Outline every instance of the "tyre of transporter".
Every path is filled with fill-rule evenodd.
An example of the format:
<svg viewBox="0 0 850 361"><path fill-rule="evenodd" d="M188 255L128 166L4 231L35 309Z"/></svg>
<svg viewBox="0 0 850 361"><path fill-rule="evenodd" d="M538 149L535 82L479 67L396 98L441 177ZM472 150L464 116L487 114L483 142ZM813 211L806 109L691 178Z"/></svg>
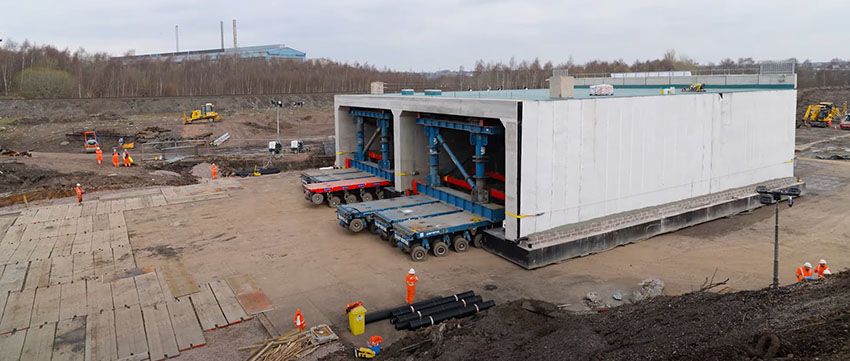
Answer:
<svg viewBox="0 0 850 361"><path fill-rule="evenodd" d="M472 237L472 243L476 248L480 248L483 247L483 235L482 233L478 233Z"/></svg>
<svg viewBox="0 0 850 361"><path fill-rule="evenodd" d="M371 192L365 191L361 193L361 198L363 202L368 202L374 200L374 197Z"/></svg>
<svg viewBox="0 0 850 361"><path fill-rule="evenodd" d="M448 252L449 248L447 244L445 242L441 241L437 241L432 244L432 250L433 254L437 257L441 257L446 255Z"/></svg>
<svg viewBox="0 0 850 361"><path fill-rule="evenodd" d="M338 196L333 196L328 199L328 205L333 208L334 208L338 207L341 203L342 199Z"/></svg>
<svg viewBox="0 0 850 361"><path fill-rule="evenodd" d="M357 203L358 201L356 194L350 193L346 195L345 194L344 198L347 204Z"/></svg>
<svg viewBox="0 0 850 361"><path fill-rule="evenodd" d="M310 199L313 204L318 205L322 204L324 200L324 195L321 193L315 193L311 195Z"/></svg>
<svg viewBox="0 0 850 361"><path fill-rule="evenodd" d="M383 199L385 199L385 191L384 193L383 189L380 189L376 191L376 198L380 200Z"/></svg>
<svg viewBox="0 0 850 361"><path fill-rule="evenodd" d="M357 233L361 232L366 227L365 220L361 218L356 218L351 220L348 227L352 232Z"/></svg>
<svg viewBox="0 0 850 361"><path fill-rule="evenodd" d="M469 242L461 235L456 235L452 240L452 246L455 252L462 253L467 251L469 247Z"/></svg>
<svg viewBox="0 0 850 361"><path fill-rule="evenodd" d="M410 254L411 259L416 262L424 261L427 256L427 252L425 248L424 247L420 245L416 245L411 249Z"/></svg>
<svg viewBox="0 0 850 361"><path fill-rule="evenodd" d="M379 232L379 231L376 224L374 220L373 219L370 223L369 221L369 231L373 234L378 234Z"/></svg>
<svg viewBox="0 0 850 361"><path fill-rule="evenodd" d="M383 232L383 231L379 233L380 238L385 241L388 241L390 238L387 232Z"/></svg>

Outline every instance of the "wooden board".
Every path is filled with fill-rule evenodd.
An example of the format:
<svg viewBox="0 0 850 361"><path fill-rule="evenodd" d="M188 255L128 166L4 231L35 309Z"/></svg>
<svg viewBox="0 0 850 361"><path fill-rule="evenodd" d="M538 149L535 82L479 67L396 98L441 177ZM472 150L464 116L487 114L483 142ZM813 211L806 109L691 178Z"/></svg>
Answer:
<svg viewBox="0 0 850 361"><path fill-rule="evenodd" d="M51 210L49 207L43 207L38 209L33 219L33 223L35 223L44 222L48 220L50 216Z"/></svg>
<svg viewBox="0 0 850 361"><path fill-rule="evenodd" d="M50 278L50 284L52 285L70 283L73 279L73 256L66 256L64 257L57 257L51 258L52 264Z"/></svg>
<svg viewBox="0 0 850 361"><path fill-rule="evenodd" d="M126 224L123 212L114 212L109 214L109 226L111 229L120 228L126 228Z"/></svg>
<svg viewBox="0 0 850 361"><path fill-rule="evenodd" d="M152 200L152 196L148 195L149 196L142 197L140 200L141 204L140 208L149 208L153 206Z"/></svg>
<svg viewBox="0 0 850 361"><path fill-rule="evenodd" d="M135 282L139 297L139 301L142 306L145 307L151 306L165 301L165 299L156 272L151 272L140 275L133 278Z"/></svg>
<svg viewBox="0 0 850 361"><path fill-rule="evenodd" d="M136 264L132 252L131 248L128 246L124 246L120 247L112 248L114 261L115 271L124 271L136 268Z"/></svg>
<svg viewBox="0 0 850 361"><path fill-rule="evenodd" d="M0 335L0 351L0 361L18 361L22 350L26 335L26 332L16 332L14 333L9 333Z"/></svg>
<svg viewBox="0 0 850 361"><path fill-rule="evenodd" d="M91 249L94 250L100 249L101 250L105 250L111 248L110 241L110 230L100 230L92 233Z"/></svg>
<svg viewBox="0 0 850 361"><path fill-rule="evenodd" d="M50 220L57 220L64 219L67 213L68 209L71 205L69 204L65 204L61 205L53 206L51 210L50 216Z"/></svg>
<svg viewBox="0 0 850 361"><path fill-rule="evenodd" d="M51 360L52 357L55 334L57 324L55 322L31 327L27 331L26 337L20 360L23 361L36 361Z"/></svg>
<svg viewBox="0 0 850 361"><path fill-rule="evenodd" d="M10 263L11 258L15 252L15 251L20 244L20 242L13 243L0 243L0 264L6 264Z"/></svg>
<svg viewBox="0 0 850 361"><path fill-rule="evenodd" d="M91 215L86 216L78 217L77 228L77 233L88 233L93 232L93 219Z"/></svg>
<svg viewBox="0 0 850 361"><path fill-rule="evenodd" d="M29 327L32 312L35 290L31 289L18 292L9 292L7 299L2 320L0 320L0 333L5 333L19 330L23 330Z"/></svg>
<svg viewBox="0 0 850 361"><path fill-rule="evenodd" d="M93 226L92 230L95 231L105 230L109 229L109 219L108 212L104 214L98 214L92 217L93 222Z"/></svg>
<svg viewBox="0 0 850 361"><path fill-rule="evenodd" d="M112 289L113 303L115 308L127 307L139 304L139 297L136 288L134 277L129 277L116 280L112 282Z"/></svg>
<svg viewBox="0 0 850 361"><path fill-rule="evenodd" d="M65 215L65 219L75 219L81 217L82 212L83 208L83 204L81 203L74 203L73 205L69 206L69 207L66 214Z"/></svg>
<svg viewBox="0 0 850 361"><path fill-rule="evenodd" d="M85 360L90 361L99 361L118 360L114 312L111 309L98 312L91 313L87 316L86 327L85 354Z"/></svg>
<svg viewBox="0 0 850 361"><path fill-rule="evenodd" d="M60 235L60 230L63 220L50 220L50 221L43 223L41 232L38 238L56 237Z"/></svg>
<svg viewBox="0 0 850 361"><path fill-rule="evenodd" d="M94 277L93 255L89 252L85 253L78 253L73 255L73 280L93 279Z"/></svg>
<svg viewBox="0 0 850 361"><path fill-rule="evenodd" d="M37 224L31 224L27 225L20 239L21 241L25 241L32 240L40 238L40 234L42 230L43 223L39 223Z"/></svg>
<svg viewBox="0 0 850 361"><path fill-rule="evenodd" d="M179 262L169 262L161 267L162 272L158 274L167 282L169 292L171 297L180 297L198 292L198 288L197 284L185 268L183 264Z"/></svg>
<svg viewBox="0 0 850 361"><path fill-rule="evenodd" d="M41 287L36 289L36 293L34 303L32 314L30 322L30 327L42 325L50 323L55 323L59 321L61 286L59 285L49 287Z"/></svg>
<svg viewBox="0 0 850 361"><path fill-rule="evenodd" d="M67 235L76 234L77 230L78 218L69 218L71 219L65 218L67 219L60 220L59 235Z"/></svg>
<svg viewBox="0 0 850 361"><path fill-rule="evenodd" d="M29 257L30 260L43 260L49 258L56 243L59 238L55 237L53 238L43 238L37 241L38 243Z"/></svg>
<svg viewBox="0 0 850 361"><path fill-rule="evenodd" d="M202 346L206 344L201 327L193 309L192 303L188 296L184 296L176 299L170 299L166 304L168 309L179 351L183 351Z"/></svg>
<svg viewBox="0 0 850 361"><path fill-rule="evenodd" d="M83 217L96 215L97 211L97 207L100 202L98 201L85 201L81 203L83 208L81 214L82 218Z"/></svg>
<svg viewBox="0 0 850 361"><path fill-rule="evenodd" d="M110 246L114 248L123 246L130 247L130 243L129 238L126 227L124 228L116 228L110 230Z"/></svg>
<svg viewBox="0 0 850 361"><path fill-rule="evenodd" d="M22 262L26 263L29 257L34 250L40 240L38 239L32 239L34 240L22 241L17 248L8 263L17 263Z"/></svg>
<svg viewBox="0 0 850 361"><path fill-rule="evenodd" d="M84 316L88 314L87 303L87 290L85 281L78 281L71 283L65 283L60 286L52 286L55 287L61 287L59 310L59 320L65 320L71 318Z"/></svg>
<svg viewBox="0 0 850 361"><path fill-rule="evenodd" d="M153 208L154 207L163 206L167 204L166 198L163 195L157 194L151 196L151 200Z"/></svg>
<svg viewBox="0 0 850 361"><path fill-rule="evenodd" d="M87 317L77 317L75 318L62 320L57 325L54 341L52 361L85 361L86 326Z"/></svg>
<svg viewBox="0 0 850 361"><path fill-rule="evenodd" d="M25 226L33 223L34 218L36 211L32 208L28 208L30 209L23 210L20 214L15 220L13 224L17 226Z"/></svg>
<svg viewBox="0 0 850 361"><path fill-rule="evenodd" d="M111 206L110 201L98 201L97 204L97 208L96 215L100 216L108 214L111 211L110 206ZM101 217L96 217L99 218Z"/></svg>
<svg viewBox="0 0 850 361"><path fill-rule="evenodd" d="M176 356L180 354L171 321L166 304L163 302L147 305L142 307L143 317L149 352L150 360L157 361Z"/></svg>
<svg viewBox="0 0 850 361"><path fill-rule="evenodd" d="M251 318L243 309L237 300L232 290L224 280L217 280L209 284L212 291L229 325L235 324Z"/></svg>
<svg viewBox="0 0 850 361"><path fill-rule="evenodd" d="M208 284L200 285L200 291L189 296L191 300L199 319L203 331L210 331L222 327L226 327L228 323L221 310Z"/></svg>
<svg viewBox="0 0 850 361"><path fill-rule="evenodd" d="M92 245L92 233L77 233L74 238L72 250L72 253L76 254L79 253L86 253L91 251Z"/></svg>
<svg viewBox="0 0 850 361"><path fill-rule="evenodd" d="M73 243L76 235L68 235L66 236L60 236L55 239L55 243L52 251L49 257L56 257L71 256L73 249Z"/></svg>
<svg viewBox="0 0 850 361"><path fill-rule="evenodd" d="M0 277L0 310L5 304L10 291L21 291L23 288L28 267L28 263L21 263L23 264L5 265L3 273ZM3 311L0 311L0 315L2 315Z"/></svg>
<svg viewBox="0 0 850 361"><path fill-rule="evenodd" d="M39 287L47 287L50 283L50 275L52 263L51 259L39 260L31 261L29 267L25 281L24 286L25 289L33 289Z"/></svg>
<svg viewBox="0 0 850 361"><path fill-rule="evenodd" d="M115 200L111 200L110 203L110 212L113 213L119 213L124 211L126 207L125 206L125 200L123 199L117 199Z"/></svg>
<svg viewBox="0 0 850 361"><path fill-rule="evenodd" d="M93 258L94 274L95 278L98 278L114 273L114 262L112 248L108 248L104 250L97 249L93 251Z"/></svg>
<svg viewBox="0 0 850 361"><path fill-rule="evenodd" d="M113 302L111 291L111 283L107 282L102 282L95 280L86 281L88 310L89 315L105 310L113 310Z"/></svg>
<svg viewBox="0 0 850 361"><path fill-rule="evenodd" d="M26 224L22 225L14 225L8 228L5 233L0 244L15 243L19 242L27 226Z"/></svg>
<svg viewBox="0 0 850 361"><path fill-rule="evenodd" d="M117 341L118 357L121 358L147 353L148 349L141 310L139 304L126 307L117 307L115 310L115 326Z"/></svg>
<svg viewBox="0 0 850 361"><path fill-rule="evenodd" d="M134 210L142 208L141 202L141 198L135 197L137 198L127 198L125 201L125 210Z"/></svg>

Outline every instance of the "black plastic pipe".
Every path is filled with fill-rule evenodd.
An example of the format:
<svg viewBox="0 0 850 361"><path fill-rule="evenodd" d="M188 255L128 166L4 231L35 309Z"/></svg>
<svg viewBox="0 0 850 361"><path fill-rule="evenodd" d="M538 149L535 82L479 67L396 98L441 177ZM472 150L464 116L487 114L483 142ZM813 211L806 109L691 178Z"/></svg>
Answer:
<svg viewBox="0 0 850 361"><path fill-rule="evenodd" d="M466 292L442 298L431 302L427 301L420 305L414 304L408 307L399 308L392 311L392 317L394 318L404 314L410 313L443 304L450 302L457 301L461 299L470 297L475 295L471 290Z"/></svg>
<svg viewBox="0 0 850 361"><path fill-rule="evenodd" d="M483 302L481 296L474 296L472 297L466 298L456 301L433 307L419 311L399 316L398 318L394 319L395 328L399 330L408 328L411 321L436 314L442 312Z"/></svg>
<svg viewBox="0 0 850 361"><path fill-rule="evenodd" d="M452 318L461 318L470 316L482 311L491 308L496 304L492 300L460 308L458 308L428 316L421 319L411 321L409 327L410 330L415 330L424 327L437 324L445 320Z"/></svg>
<svg viewBox="0 0 850 361"><path fill-rule="evenodd" d="M474 295L471 290L460 294L448 297L437 297L423 301L417 302L410 305L405 305L390 309L367 313L365 316L365 322L366 324L394 317L393 312L400 310L409 310L406 312L410 312L411 307L416 310L430 307L436 304L440 304L453 301ZM450 300L442 303L436 303L441 301L446 298L450 298Z"/></svg>

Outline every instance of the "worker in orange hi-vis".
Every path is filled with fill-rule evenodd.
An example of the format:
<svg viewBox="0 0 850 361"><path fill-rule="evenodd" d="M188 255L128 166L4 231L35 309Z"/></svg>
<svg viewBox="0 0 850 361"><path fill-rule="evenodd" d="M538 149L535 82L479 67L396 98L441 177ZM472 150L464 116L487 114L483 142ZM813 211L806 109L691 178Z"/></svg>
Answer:
<svg viewBox="0 0 850 361"><path fill-rule="evenodd" d="M130 167L131 165L131 158L129 152L125 149L123 153L123 162L125 167Z"/></svg>
<svg viewBox="0 0 850 361"><path fill-rule="evenodd" d="M294 324L297 329L301 332L306 328L306 324L304 320L303 316L299 308L297 310L294 317Z"/></svg>
<svg viewBox="0 0 850 361"><path fill-rule="evenodd" d="M103 164L102 163L103 157L102 151L100 147L97 147L95 152L98 164L99 165Z"/></svg>
<svg viewBox="0 0 850 361"><path fill-rule="evenodd" d="M76 196L79 204L80 202L81 204L83 196L83 192L79 183L77 183L75 189Z"/></svg>
<svg viewBox="0 0 850 361"><path fill-rule="evenodd" d="M797 282L800 282L806 279L813 279L812 275L812 267L810 263L809 262L805 262L802 267L798 268L796 271Z"/></svg>
<svg viewBox="0 0 850 361"><path fill-rule="evenodd" d="M412 267L407 274L406 279L406 285L407 289L406 302L408 304L412 304L414 300L415 290L415 284L419 281L417 276L415 275L415 271Z"/></svg>
<svg viewBox="0 0 850 361"><path fill-rule="evenodd" d="M823 278L825 274L827 275L831 274L831 270L827 265L827 263L825 259L821 259L818 264L814 269L814 273L818 275L819 278Z"/></svg>
<svg viewBox="0 0 850 361"><path fill-rule="evenodd" d="M211 166L212 179L217 179L218 172L217 169L216 165L213 163Z"/></svg>
<svg viewBox="0 0 850 361"><path fill-rule="evenodd" d="M114 167L118 168L119 166L119 157L118 153L116 149L113 149L113 154L112 158L114 166Z"/></svg>

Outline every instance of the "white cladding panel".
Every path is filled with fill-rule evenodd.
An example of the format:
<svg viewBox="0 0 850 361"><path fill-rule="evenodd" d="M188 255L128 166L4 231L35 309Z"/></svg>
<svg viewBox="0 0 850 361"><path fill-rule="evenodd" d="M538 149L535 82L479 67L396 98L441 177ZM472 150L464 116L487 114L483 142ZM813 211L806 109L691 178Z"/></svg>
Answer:
<svg viewBox="0 0 850 361"><path fill-rule="evenodd" d="M564 225L646 207L672 202L782 177L793 176L794 122L796 90L777 90L714 94L685 94L681 95L567 100L559 101L525 101L523 105L520 214L529 216L521 219L520 237Z"/></svg>

